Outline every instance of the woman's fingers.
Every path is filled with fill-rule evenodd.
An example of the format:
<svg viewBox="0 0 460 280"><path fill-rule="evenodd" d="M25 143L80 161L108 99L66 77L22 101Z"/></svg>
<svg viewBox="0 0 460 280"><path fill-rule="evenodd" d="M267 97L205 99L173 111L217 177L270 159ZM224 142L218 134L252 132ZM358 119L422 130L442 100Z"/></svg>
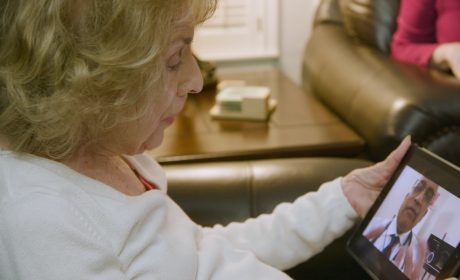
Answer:
<svg viewBox="0 0 460 280"><path fill-rule="evenodd" d="M409 148L411 144L411 136L409 135L404 138L404 139L396 149L386 158L384 162L386 166L391 170L388 171L394 172L394 171L397 167Z"/></svg>

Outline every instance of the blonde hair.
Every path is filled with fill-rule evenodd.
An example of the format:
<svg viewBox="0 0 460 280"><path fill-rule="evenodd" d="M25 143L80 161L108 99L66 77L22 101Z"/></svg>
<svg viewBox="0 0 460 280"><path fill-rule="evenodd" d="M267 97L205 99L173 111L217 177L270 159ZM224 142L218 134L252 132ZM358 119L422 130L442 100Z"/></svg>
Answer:
<svg viewBox="0 0 460 280"><path fill-rule="evenodd" d="M155 101L155 94L149 93L148 88L161 89L165 66L161 58L174 33L174 29L182 20L190 20L196 24L208 18L215 9L215 0L29 0L2 0L0 4L1 21L0 26L0 133L8 140L9 148L15 151L29 153L59 160L70 157L81 147L91 141L96 141L119 124L142 117L150 103Z"/></svg>

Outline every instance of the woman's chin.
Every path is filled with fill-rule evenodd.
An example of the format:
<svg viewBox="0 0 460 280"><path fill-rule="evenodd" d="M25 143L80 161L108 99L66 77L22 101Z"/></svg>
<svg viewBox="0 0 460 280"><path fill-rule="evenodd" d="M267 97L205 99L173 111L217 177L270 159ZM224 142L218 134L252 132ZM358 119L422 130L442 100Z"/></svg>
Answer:
<svg viewBox="0 0 460 280"><path fill-rule="evenodd" d="M146 151L154 150L154 149L159 147L162 144L164 136L164 129L157 129L154 133L150 135L151 136L144 141L144 142L140 143L138 142L136 146L132 145L128 153L127 150L125 154L132 155L136 154L140 154Z"/></svg>
<svg viewBox="0 0 460 280"><path fill-rule="evenodd" d="M157 148L161 145L162 141L162 138L159 142L159 143L152 145L146 146L144 150L141 152L153 150Z"/></svg>
<svg viewBox="0 0 460 280"><path fill-rule="evenodd" d="M155 134L155 136L147 141L141 146L142 150L139 153L146 151L154 150L154 149L159 147L162 144L163 140L163 132Z"/></svg>
<svg viewBox="0 0 460 280"><path fill-rule="evenodd" d="M132 155L141 154L147 151L153 150L159 146L161 145L162 140L160 140L159 143L145 143L138 147L134 149L130 149L130 151L128 152L123 153L127 155Z"/></svg>

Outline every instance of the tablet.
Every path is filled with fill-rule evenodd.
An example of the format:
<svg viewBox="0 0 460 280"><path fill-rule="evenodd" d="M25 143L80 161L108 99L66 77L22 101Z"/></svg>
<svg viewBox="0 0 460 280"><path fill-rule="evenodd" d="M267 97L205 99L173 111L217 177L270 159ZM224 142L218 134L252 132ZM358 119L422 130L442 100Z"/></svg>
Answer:
<svg viewBox="0 0 460 280"><path fill-rule="evenodd" d="M458 277L460 272L460 169L425 149L412 145L389 181L366 216L349 239L347 245L347 250L369 274L373 279L444 279L450 276Z"/></svg>

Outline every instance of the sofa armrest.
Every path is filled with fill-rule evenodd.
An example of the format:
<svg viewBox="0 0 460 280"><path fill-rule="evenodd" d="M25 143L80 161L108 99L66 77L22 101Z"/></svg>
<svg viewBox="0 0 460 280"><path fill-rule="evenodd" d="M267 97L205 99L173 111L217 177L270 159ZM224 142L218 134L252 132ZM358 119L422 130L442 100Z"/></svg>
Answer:
<svg viewBox="0 0 460 280"><path fill-rule="evenodd" d="M370 162L356 159L332 158L296 158L292 159L261 160L232 162L164 165L168 179L168 193L184 210L194 221L201 225L210 226L216 224L227 224L233 221L243 221L248 218L271 212L278 203L293 201L299 196L307 192L316 190L322 183L344 175L354 169L370 165ZM345 251L345 245L349 232L344 237L340 238L332 243L321 253L304 263L286 272L296 279L344 279L344 275L349 275L348 279L367 279L365 273ZM335 267L332 271L331 264Z"/></svg>
<svg viewBox="0 0 460 280"><path fill-rule="evenodd" d="M412 135L413 141L427 148L458 165L460 164L460 146L455 144L460 142L460 81L451 76L429 69L397 62L375 49L359 43L348 37L342 25L324 23L316 26L305 50L303 65L304 87L311 91L367 141L367 153L373 161L382 160L407 134Z"/></svg>

